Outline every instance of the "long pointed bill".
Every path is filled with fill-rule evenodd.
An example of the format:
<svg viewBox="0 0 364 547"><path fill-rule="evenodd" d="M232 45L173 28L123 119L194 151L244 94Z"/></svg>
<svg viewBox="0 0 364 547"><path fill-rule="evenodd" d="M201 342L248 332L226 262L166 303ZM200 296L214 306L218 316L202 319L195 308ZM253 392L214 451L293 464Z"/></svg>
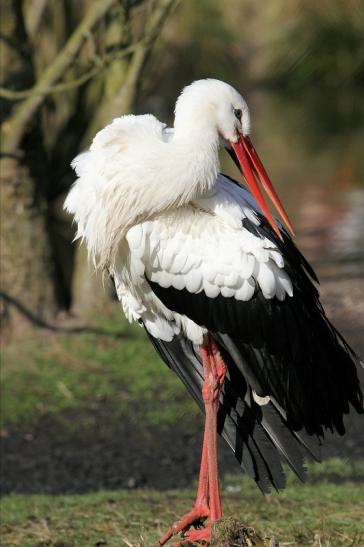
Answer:
<svg viewBox="0 0 364 547"><path fill-rule="evenodd" d="M282 239L282 236L272 215L269 209L256 179L261 183L275 207L283 221L292 235L294 235L293 227L285 210L271 182L261 161L248 136L243 137L241 134L237 143L230 142L239 162L242 171L246 179L248 186L270 224L275 233Z"/></svg>

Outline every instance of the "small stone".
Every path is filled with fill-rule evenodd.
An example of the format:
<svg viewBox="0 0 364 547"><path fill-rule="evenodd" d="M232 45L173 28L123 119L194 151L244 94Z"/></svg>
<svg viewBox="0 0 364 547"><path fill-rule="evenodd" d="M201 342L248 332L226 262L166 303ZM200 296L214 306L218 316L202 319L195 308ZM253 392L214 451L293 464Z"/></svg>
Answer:
<svg viewBox="0 0 364 547"><path fill-rule="evenodd" d="M137 481L135 477L129 477L129 479L127 481L126 485L128 489L132 489L136 488L137 484Z"/></svg>
<svg viewBox="0 0 364 547"><path fill-rule="evenodd" d="M226 488L226 492L231 493L236 493L240 492L242 488L241 487L240 485L227 485Z"/></svg>

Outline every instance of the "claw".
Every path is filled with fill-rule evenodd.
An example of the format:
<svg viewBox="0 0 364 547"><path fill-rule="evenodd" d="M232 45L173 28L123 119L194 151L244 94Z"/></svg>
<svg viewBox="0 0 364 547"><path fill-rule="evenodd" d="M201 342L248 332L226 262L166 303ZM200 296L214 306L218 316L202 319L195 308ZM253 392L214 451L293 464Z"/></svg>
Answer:
<svg viewBox="0 0 364 547"><path fill-rule="evenodd" d="M211 537L211 525L206 527L195 530L189 530L183 534L182 541L176 544L176 547L182 547L189 543L201 543L204 545L210 545Z"/></svg>
<svg viewBox="0 0 364 547"><path fill-rule="evenodd" d="M196 507L189 512L184 515L181 519L170 527L157 544L158 547L165 545L173 536L178 534L178 533L182 532L184 536L189 533L188 531L191 526L198 528L202 527L204 522L209 515L209 510L207 506L200 506Z"/></svg>

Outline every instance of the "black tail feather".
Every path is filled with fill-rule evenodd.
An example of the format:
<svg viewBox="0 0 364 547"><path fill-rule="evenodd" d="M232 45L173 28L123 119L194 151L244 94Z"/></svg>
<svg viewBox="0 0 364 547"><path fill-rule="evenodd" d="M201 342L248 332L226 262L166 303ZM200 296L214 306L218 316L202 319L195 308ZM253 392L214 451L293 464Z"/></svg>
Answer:
<svg viewBox="0 0 364 547"><path fill-rule="evenodd" d="M276 410L270 402L262 407L263 418L262 419L262 424L275 445L286 461L291 468L302 481L304 481L306 474L306 468L304 464L304 457L301 449L300 449L298 441Z"/></svg>
<svg viewBox="0 0 364 547"><path fill-rule="evenodd" d="M218 419L218 430L235 455L242 468L254 479L264 494L273 487L278 490L285 487L285 476L280 459L285 459L298 476L303 480L305 475L304 457L301 449L317 458L317 448L313 448L300 437L300 432L293 432L288 426L282 413L275 407L273 402L260 406L254 400L251 387L234 361L236 356L230 354L221 345L221 350L227 365L228 371L221 398ZM150 339L160 356L182 381L189 392L203 411L203 403L201 391L203 380L203 368L197 347L181 335L177 336L170 342L164 342L153 337L148 333Z"/></svg>
<svg viewBox="0 0 364 547"><path fill-rule="evenodd" d="M299 443L306 451L310 458L320 463L322 461L321 454L322 439L317 435L309 435L303 428L299 431L290 430L294 436L295 436ZM285 412L275 400L271 397L271 403L274 407L276 411L281 417L288 428L287 417Z"/></svg>
<svg viewBox="0 0 364 547"><path fill-rule="evenodd" d="M306 473L303 452L308 456L312 456L310 450L305 451L305 444L300 442L299 438L289 427L286 419L283 415L274 405L272 401L262 405L257 404L252 396L252 391L245 388L244 393L239 392L240 398L250 396L249 407L254 414L254 421L259 432L258 426L264 430L264 434L268 437L275 449L274 454L278 461L280 454L302 481ZM216 339L220 341L220 346L224 359L227 364L230 377L234 386L246 385L245 379L248 377L250 381L256 389L259 394L259 386L251 371L245 367L241 356L232 343L228 342L229 351L227 351L225 344L221 346L222 335L216 335ZM272 457L272 450L268 460L270 465L275 461ZM282 484L276 484L276 488L283 488ZM261 441L258 446L264 446Z"/></svg>

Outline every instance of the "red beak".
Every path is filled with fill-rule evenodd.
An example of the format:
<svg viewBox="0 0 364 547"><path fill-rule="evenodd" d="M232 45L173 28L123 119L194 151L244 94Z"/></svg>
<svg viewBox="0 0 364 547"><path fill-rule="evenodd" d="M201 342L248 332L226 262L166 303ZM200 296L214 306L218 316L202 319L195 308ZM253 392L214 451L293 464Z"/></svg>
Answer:
<svg viewBox="0 0 364 547"><path fill-rule="evenodd" d="M280 231L269 209L259 186L257 181L259 181L273 203L278 213L292 235L294 235L293 227L285 210L273 186L261 161L249 137L240 134L239 139L237 143L230 142L237 158L243 174L252 193L270 224L273 229L280 239L283 239Z"/></svg>

